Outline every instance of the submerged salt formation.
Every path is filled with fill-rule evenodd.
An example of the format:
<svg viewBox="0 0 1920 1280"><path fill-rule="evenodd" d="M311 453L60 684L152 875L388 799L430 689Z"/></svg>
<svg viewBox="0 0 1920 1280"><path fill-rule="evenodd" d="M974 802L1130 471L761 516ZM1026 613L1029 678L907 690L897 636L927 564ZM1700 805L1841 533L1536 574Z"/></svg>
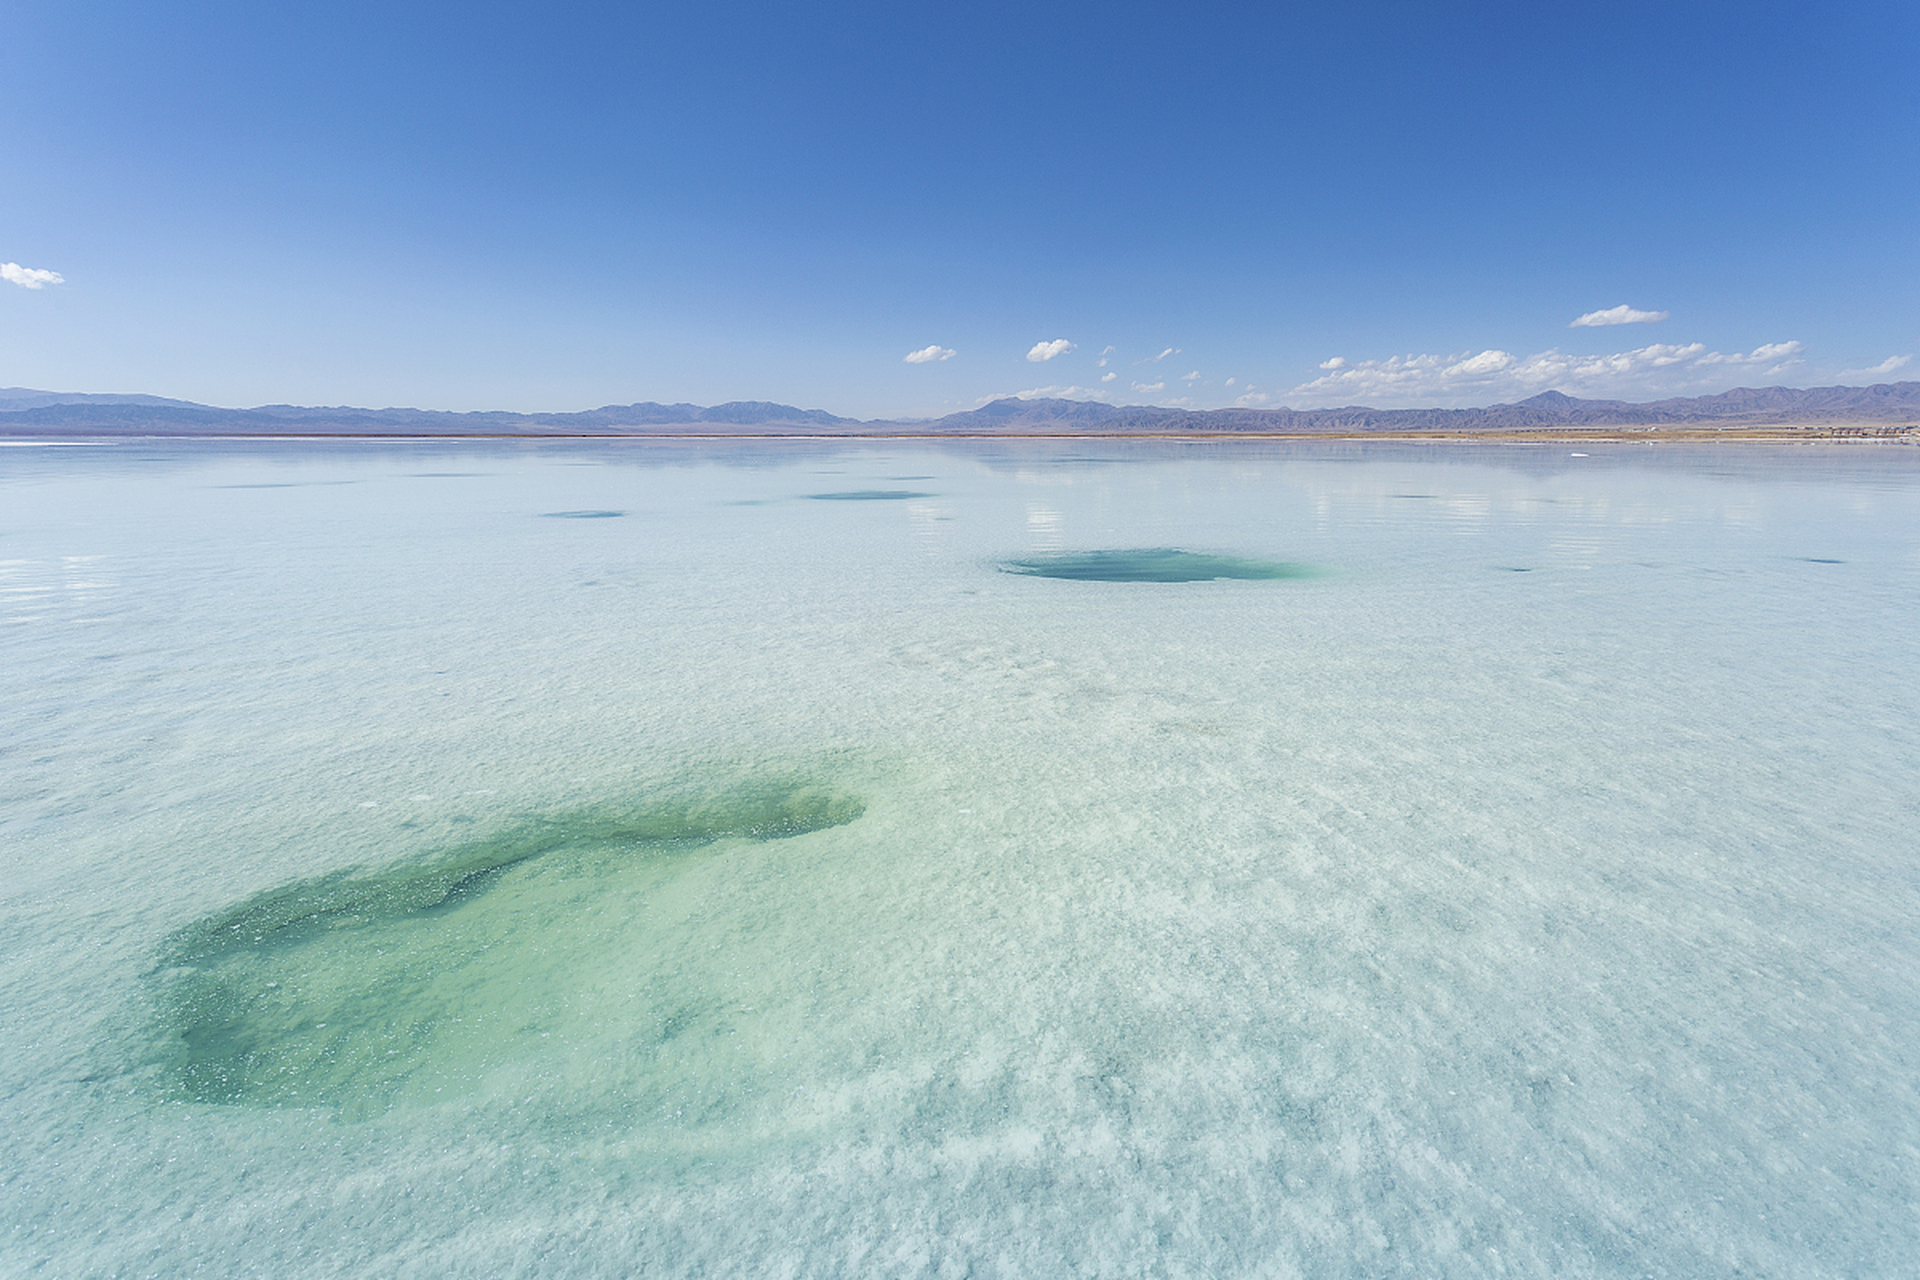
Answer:
<svg viewBox="0 0 1920 1280"><path fill-rule="evenodd" d="M1190 582L1223 579L1271 580L1314 576L1315 570L1304 565L1231 556L1199 553L1169 548L1082 551L1004 562L1001 571L1019 575L1083 581L1124 582Z"/></svg>
<svg viewBox="0 0 1920 1280"><path fill-rule="evenodd" d="M417 862L381 871L334 873L275 890L180 932L159 968L162 1008L174 1049L168 1072L181 1098L204 1103L339 1107L351 1115L463 1092L497 1072L539 1069L583 1039L576 1032L626 1018L633 1041L661 1043L701 1021L714 1001L647 970L643 945L648 918L681 877L703 859L762 855L764 844L850 823L865 810L860 800L830 787L795 780L737 787L712 799L636 810L589 810L530 821Z"/></svg>

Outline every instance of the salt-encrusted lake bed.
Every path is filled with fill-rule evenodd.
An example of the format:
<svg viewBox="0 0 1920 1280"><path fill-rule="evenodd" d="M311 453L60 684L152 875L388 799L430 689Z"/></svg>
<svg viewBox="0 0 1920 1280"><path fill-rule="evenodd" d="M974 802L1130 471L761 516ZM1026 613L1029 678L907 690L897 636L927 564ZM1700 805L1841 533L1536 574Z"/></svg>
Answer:
<svg viewBox="0 0 1920 1280"><path fill-rule="evenodd" d="M1920 1249L1920 684L1911 632L1920 592L1920 454L1906 448L1555 446L1085 442L127 442L0 455L0 798L4 1269L28 1274L1557 1275L1894 1274Z"/></svg>

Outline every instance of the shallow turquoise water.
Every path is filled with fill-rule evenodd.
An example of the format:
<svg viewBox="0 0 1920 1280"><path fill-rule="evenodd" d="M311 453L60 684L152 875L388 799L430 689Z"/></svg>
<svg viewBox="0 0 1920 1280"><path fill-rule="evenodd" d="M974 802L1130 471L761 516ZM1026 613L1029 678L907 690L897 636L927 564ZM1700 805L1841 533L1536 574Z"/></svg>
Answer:
<svg viewBox="0 0 1920 1280"><path fill-rule="evenodd" d="M55 1275L678 1274L1669 1276L1898 1274L1920 1246L1919 686L1910 634L1920 583L1920 454L1899 447L1702 449L964 444L128 445L0 449L0 913L1 1271ZM1192 565L1289 569L1202 578Z"/></svg>

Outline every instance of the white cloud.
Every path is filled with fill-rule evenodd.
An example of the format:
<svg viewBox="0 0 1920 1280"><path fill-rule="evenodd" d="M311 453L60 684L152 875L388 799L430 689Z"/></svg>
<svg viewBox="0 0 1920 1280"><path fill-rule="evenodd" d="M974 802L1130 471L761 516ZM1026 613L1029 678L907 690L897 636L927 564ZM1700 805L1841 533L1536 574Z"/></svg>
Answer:
<svg viewBox="0 0 1920 1280"><path fill-rule="evenodd" d="M1149 384L1137 382L1132 383L1132 392L1144 394L1157 393L1165 389L1165 381L1160 381Z"/></svg>
<svg viewBox="0 0 1920 1280"><path fill-rule="evenodd" d="M1067 339L1059 338L1054 340L1038 342L1027 352L1026 359L1031 362L1044 362L1076 349L1076 345Z"/></svg>
<svg viewBox="0 0 1920 1280"><path fill-rule="evenodd" d="M1103 390L1072 385L1053 385L1008 393L1004 392L977 398L976 405L983 405L995 400L1008 398L1029 399L1045 398L1105 400L1109 394Z"/></svg>
<svg viewBox="0 0 1920 1280"><path fill-rule="evenodd" d="M1179 354L1181 349L1175 348L1167 348L1158 354L1135 361L1135 365L1146 363L1159 363L1172 354Z"/></svg>
<svg viewBox="0 0 1920 1280"><path fill-rule="evenodd" d="M1448 366L1442 371L1444 376L1470 376L1496 373L1510 368L1515 363L1515 357L1503 351L1489 349L1478 354L1458 361Z"/></svg>
<svg viewBox="0 0 1920 1280"><path fill-rule="evenodd" d="M936 343L927 347L908 353L904 358L904 362L918 364L948 360L956 354L954 350L941 347Z"/></svg>
<svg viewBox="0 0 1920 1280"><path fill-rule="evenodd" d="M1717 364L1748 365L1781 362L1778 367L1784 368L1786 364L1795 363L1794 359L1803 348L1803 344L1796 341L1783 343L1765 344L1747 355L1712 352L1698 357L1696 363L1704 365ZM1697 350L1703 345L1697 343L1681 350L1687 352Z"/></svg>
<svg viewBox="0 0 1920 1280"><path fill-rule="evenodd" d="M1190 383L1199 380L1202 376L1199 371L1195 370L1183 376L1181 380L1186 381Z"/></svg>
<svg viewBox="0 0 1920 1280"><path fill-rule="evenodd" d="M1497 349L1451 355L1421 354L1320 366L1329 371L1292 389L1302 404L1346 404L1442 406L1522 399L1548 389L1596 398L1657 397L1693 393L1713 387L1726 388L1728 373L1779 374L1798 362L1804 344L1793 341L1765 344L1746 354L1709 351L1704 344L1658 344L1607 355L1575 355L1555 349L1522 358Z"/></svg>
<svg viewBox="0 0 1920 1280"><path fill-rule="evenodd" d="M58 272L42 269L27 268L12 262L0 263L0 278L25 288L38 290L49 284L64 284L64 279Z"/></svg>
<svg viewBox="0 0 1920 1280"><path fill-rule="evenodd" d="M1109 364L1109 358L1115 350L1114 346L1108 344L1100 353L1099 357L1096 362L1096 366L1104 368Z"/></svg>
<svg viewBox="0 0 1920 1280"><path fill-rule="evenodd" d="M1669 313L1665 311L1641 311L1624 304L1611 308L1584 314L1569 323L1569 327L1596 327L1643 323L1655 323L1668 319Z"/></svg>
<svg viewBox="0 0 1920 1280"><path fill-rule="evenodd" d="M1237 379L1234 377L1230 377L1225 380L1225 386L1232 386L1236 385Z"/></svg>
<svg viewBox="0 0 1920 1280"><path fill-rule="evenodd" d="M1101 381L1103 383L1109 382L1115 380L1119 375L1114 371L1109 371L1102 376Z"/></svg>
<svg viewBox="0 0 1920 1280"><path fill-rule="evenodd" d="M1344 357L1334 356L1325 361L1321 362L1318 367L1324 370L1334 370L1342 368L1346 366L1347 362Z"/></svg>
<svg viewBox="0 0 1920 1280"><path fill-rule="evenodd" d="M1904 367L1911 362L1912 357L1907 355L1898 355L1889 357L1877 365L1866 368L1841 371L1837 376L1842 377L1867 377L1890 374Z"/></svg>

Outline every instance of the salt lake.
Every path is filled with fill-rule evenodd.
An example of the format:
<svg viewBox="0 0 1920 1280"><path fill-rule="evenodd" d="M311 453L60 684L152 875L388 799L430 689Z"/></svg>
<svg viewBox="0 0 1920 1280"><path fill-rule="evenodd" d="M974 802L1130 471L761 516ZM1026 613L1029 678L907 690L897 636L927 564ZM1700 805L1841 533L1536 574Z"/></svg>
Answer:
<svg viewBox="0 0 1920 1280"><path fill-rule="evenodd" d="M51 1275L1678 1276L1899 1274L1920 1248L1920 452L1906 447L1046 441L128 442L0 447L0 1272Z"/></svg>

